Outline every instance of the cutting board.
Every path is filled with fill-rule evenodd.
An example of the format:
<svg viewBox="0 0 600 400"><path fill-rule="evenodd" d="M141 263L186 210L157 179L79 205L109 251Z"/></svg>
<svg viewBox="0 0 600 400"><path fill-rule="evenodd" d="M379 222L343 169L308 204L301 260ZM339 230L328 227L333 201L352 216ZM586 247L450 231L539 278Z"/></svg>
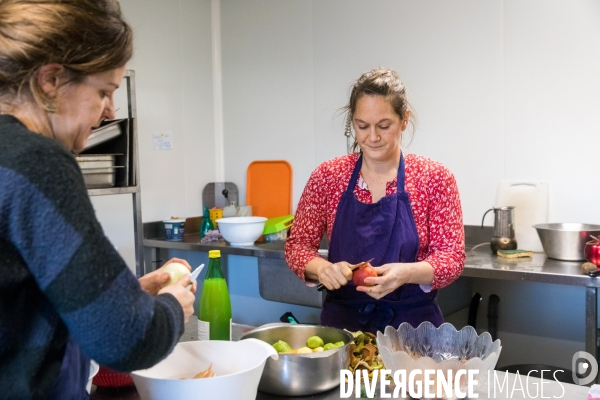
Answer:
<svg viewBox="0 0 600 400"><path fill-rule="evenodd" d="M531 225L548 222L548 212L549 182L545 181L501 181L498 186L497 190L495 207L508 206L514 206L515 232L517 243L519 249L528 250L536 252L544 252L537 231Z"/></svg>
<svg viewBox="0 0 600 400"><path fill-rule="evenodd" d="M291 214L292 206L292 168L289 162L282 160L260 160L252 162L248 167L247 172L246 199L246 204L252 206L253 215L269 218L278 217Z"/></svg>

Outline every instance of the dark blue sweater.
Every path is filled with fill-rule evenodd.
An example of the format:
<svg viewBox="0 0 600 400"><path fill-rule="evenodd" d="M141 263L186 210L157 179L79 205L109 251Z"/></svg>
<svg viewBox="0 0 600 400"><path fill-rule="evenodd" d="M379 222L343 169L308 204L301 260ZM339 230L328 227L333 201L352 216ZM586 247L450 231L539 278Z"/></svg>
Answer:
<svg viewBox="0 0 600 400"><path fill-rule="evenodd" d="M0 399L42 399L57 379L69 334L75 339L84 353L101 364L123 372L150 367L169 354L184 330L182 309L176 299L169 294L153 297L142 291L136 279L104 234L96 218L79 168L74 156L55 141L30 131L12 116L0 115Z"/></svg>

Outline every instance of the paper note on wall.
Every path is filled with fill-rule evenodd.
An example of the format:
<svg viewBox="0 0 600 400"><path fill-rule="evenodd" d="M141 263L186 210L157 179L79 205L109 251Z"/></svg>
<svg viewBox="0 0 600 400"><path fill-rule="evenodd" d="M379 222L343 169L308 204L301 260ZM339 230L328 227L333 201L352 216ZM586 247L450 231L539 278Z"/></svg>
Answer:
<svg viewBox="0 0 600 400"><path fill-rule="evenodd" d="M172 132L168 131L153 133L154 150L158 151L165 150L172 150Z"/></svg>

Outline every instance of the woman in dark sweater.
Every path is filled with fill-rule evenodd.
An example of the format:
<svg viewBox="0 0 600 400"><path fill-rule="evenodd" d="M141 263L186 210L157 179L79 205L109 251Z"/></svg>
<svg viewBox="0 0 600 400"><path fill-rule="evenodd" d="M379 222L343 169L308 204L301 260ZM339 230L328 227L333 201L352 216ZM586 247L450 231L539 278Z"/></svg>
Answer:
<svg viewBox="0 0 600 400"><path fill-rule="evenodd" d="M193 312L194 293L184 289L189 283L189 274L173 285L159 289L169 276L159 270L137 280L104 234L96 218L79 167L70 151L83 149L93 127L103 120L115 117L113 94L123 79L126 63L132 56L132 31L123 20L118 2L113 0L1 0L0 5L0 160L0 398L5 399L85 399L90 359L114 369L128 371L150 367L170 353L184 330L184 323Z"/></svg>

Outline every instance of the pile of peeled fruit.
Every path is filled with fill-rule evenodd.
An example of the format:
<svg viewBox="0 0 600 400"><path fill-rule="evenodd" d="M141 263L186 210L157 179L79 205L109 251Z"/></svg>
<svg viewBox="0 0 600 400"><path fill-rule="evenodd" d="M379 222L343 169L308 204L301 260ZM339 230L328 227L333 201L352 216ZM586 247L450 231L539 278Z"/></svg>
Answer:
<svg viewBox="0 0 600 400"><path fill-rule="evenodd" d="M341 341L334 343L329 343L325 344L323 340L318 336L310 336L306 342L306 346L298 349L292 349L290 345L286 342L282 340L278 341L272 345L278 353L283 354L305 354L330 350L336 349L340 347L344 346L345 342Z"/></svg>

